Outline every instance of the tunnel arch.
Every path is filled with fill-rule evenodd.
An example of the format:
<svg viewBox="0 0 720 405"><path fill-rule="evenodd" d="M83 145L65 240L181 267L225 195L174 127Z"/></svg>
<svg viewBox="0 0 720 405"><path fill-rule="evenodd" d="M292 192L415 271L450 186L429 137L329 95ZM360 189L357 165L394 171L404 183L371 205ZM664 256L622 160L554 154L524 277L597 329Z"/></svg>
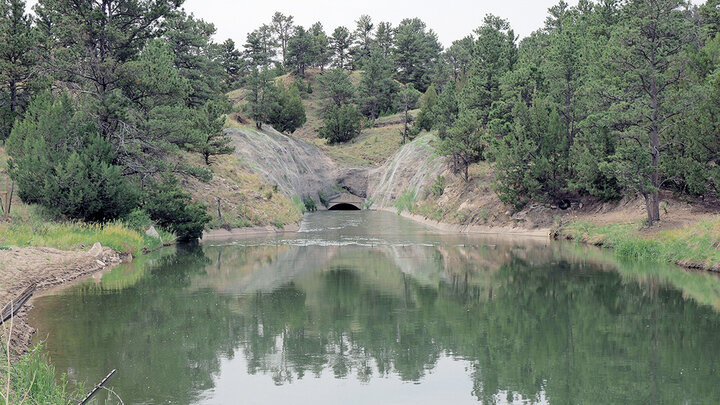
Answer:
<svg viewBox="0 0 720 405"><path fill-rule="evenodd" d="M361 208L353 204L349 203L339 203L329 207L328 210L333 210L352 211L361 210Z"/></svg>

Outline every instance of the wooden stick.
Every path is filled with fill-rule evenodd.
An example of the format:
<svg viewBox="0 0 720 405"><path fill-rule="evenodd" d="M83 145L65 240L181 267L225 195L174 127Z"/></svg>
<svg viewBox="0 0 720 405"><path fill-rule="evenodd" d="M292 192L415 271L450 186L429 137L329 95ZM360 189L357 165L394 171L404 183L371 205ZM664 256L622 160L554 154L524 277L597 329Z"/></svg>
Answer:
<svg viewBox="0 0 720 405"><path fill-rule="evenodd" d="M37 284L33 283L24 290L17 299L12 300L4 306L0 312L0 324L1 324L12 318L20 309L30 298L33 294Z"/></svg>
<svg viewBox="0 0 720 405"><path fill-rule="evenodd" d="M80 400L79 405L84 405L88 403L96 393L100 391L110 378L116 373L116 369L113 369L100 383L96 385L92 391L81 401Z"/></svg>

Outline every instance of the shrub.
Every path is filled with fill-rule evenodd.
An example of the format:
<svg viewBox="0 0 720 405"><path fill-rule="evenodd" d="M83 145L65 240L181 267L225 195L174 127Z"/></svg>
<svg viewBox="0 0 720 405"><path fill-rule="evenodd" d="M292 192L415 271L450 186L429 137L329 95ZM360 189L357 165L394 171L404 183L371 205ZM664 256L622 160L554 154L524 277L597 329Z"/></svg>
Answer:
<svg viewBox="0 0 720 405"><path fill-rule="evenodd" d="M276 102L272 104L268 118L268 121L277 131L291 133L303 125L307 120L305 109L300 93L297 86L291 86L289 89L280 87Z"/></svg>
<svg viewBox="0 0 720 405"><path fill-rule="evenodd" d="M305 210L309 212L313 212L317 210L317 207L315 202L311 197L307 196L303 198L303 202L305 207Z"/></svg>
<svg viewBox="0 0 720 405"><path fill-rule="evenodd" d="M346 142L351 140L360 133L361 127L361 118L360 114L354 106L350 105L343 105L339 107L335 105L326 112L324 126L319 131L319 137L328 139L328 143L337 143Z"/></svg>
<svg viewBox="0 0 720 405"><path fill-rule="evenodd" d="M439 197L443 195L446 186L445 184L446 180L444 176L438 175L435 180L433 184L431 185L430 189L432 193L435 197Z"/></svg>
<svg viewBox="0 0 720 405"><path fill-rule="evenodd" d="M169 174L163 175L161 181L155 182L148 188L143 208L158 225L174 232L180 241L191 241L201 237L205 226L211 219L204 204L193 202L190 195L181 190L175 177Z"/></svg>
<svg viewBox="0 0 720 405"><path fill-rule="evenodd" d="M115 155L111 144L101 136L96 126L82 114L76 111L72 101L65 95L55 99L47 93L36 98L31 104L24 120L15 125L8 141L8 151L12 157L9 163L11 176L17 183L20 197L24 202L38 204L46 208L53 216L99 222L115 219L128 213L137 203L137 190L122 174L121 167L113 164Z"/></svg>

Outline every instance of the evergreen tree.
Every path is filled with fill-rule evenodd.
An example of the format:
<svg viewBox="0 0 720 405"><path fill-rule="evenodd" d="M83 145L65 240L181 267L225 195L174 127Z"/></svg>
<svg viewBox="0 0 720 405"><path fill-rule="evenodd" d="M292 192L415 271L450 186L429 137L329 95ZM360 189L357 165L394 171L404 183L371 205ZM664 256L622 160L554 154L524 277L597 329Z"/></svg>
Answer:
<svg viewBox="0 0 720 405"><path fill-rule="evenodd" d="M679 92L687 76L688 57L685 51L695 36L691 22L684 15L685 2L681 0L633 0L626 6L624 19L613 34L613 41L607 51L607 64L612 70L612 75L605 85L604 96L615 101L607 113L620 137L617 150L607 167L620 181L622 185L643 195L646 201L649 226L660 220L659 198L662 140L677 118L687 111L687 106L681 101L684 97Z"/></svg>
<svg viewBox="0 0 720 405"><path fill-rule="evenodd" d="M327 110L324 117L324 124L319 131L319 137L328 139L329 144L347 142L351 140L360 133L361 127L361 115L353 105L347 104L340 106L334 106Z"/></svg>
<svg viewBox="0 0 720 405"><path fill-rule="evenodd" d="M33 93L44 87L43 81L39 76L39 66L40 60L37 47L39 43L37 31L33 27L33 17L25 13L25 2L21 0L0 0L0 141L5 140L9 135L15 119L21 117Z"/></svg>
<svg viewBox="0 0 720 405"><path fill-rule="evenodd" d="M331 41L334 53L335 66L341 69L346 68L348 56L348 51L352 42L352 38L350 32L346 27L340 26L335 29L332 35Z"/></svg>
<svg viewBox="0 0 720 405"><path fill-rule="evenodd" d="M474 46L474 38L471 36L467 36L462 39L454 41L450 47L445 52L445 58L450 64L452 75L454 81L464 81L471 64Z"/></svg>
<svg viewBox="0 0 720 405"><path fill-rule="evenodd" d="M324 89L327 98L328 98L332 101L331 105L340 106L344 104L348 104L353 98L355 94L355 89L350 80L348 75L344 70L336 68L329 70L322 75L318 76L318 81Z"/></svg>
<svg viewBox="0 0 720 405"><path fill-rule="evenodd" d="M403 113L403 127L402 136L403 134L402 142L404 145L408 138L412 138L419 132L410 127L410 123L412 122L412 118L409 113L410 110L415 108L420 97L421 93L415 89L411 82L402 87L398 94L398 102L399 108Z"/></svg>
<svg viewBox="0 0 720 405"><path fill-rule="evenodd" d="M290 86L289 88L281 87L274 92L276 98L273 103L270 111L268 115L268 122L278 131L286 133L291 133L302 126L307 120L304 106L297 86Z"/></svg>
<svg viewBox="0 0 720 405"><path fill-rule="evenodd" d="M222 89L222 84L225 79L224 71L217 51L212 42L212 37L216 31L214 25L198 19L183 12L178 12L164 22L164 38L170 46L174 56L174 63L180 74L188 80L191 90L187 100L188 108L199 108L211 100L218 99Z"/></svg>
<svg viewBox="0 0 720 405"><path fill-rule="evenodd" d="M466 84L463 89L459 100L461 111L476 114L482 126L487 126L492 104L501 98L500 81L502 76L513 69L516 58L515 36L507 21L492 15L485 16L483 25L476 31L477 37L474 47L471 68Z"/></svg>
<svg viewBox="0 0 720 405"><path fill-rule="evenodd" d="M177 178L170 174L165 174L159 179L151 183L147 189L142 207L155 222L163 228L172 230L180 241L188 241L195 240L201 237L205 226L211 219L204 204L193 202L190 195L182 191L178 184Z"/></svg>
<svg viewBox="0 0 720 405"><path fill-rule="evenodd" d="M294 31L294 35L289 39L287 49L287 67L292 68L294 73L303 79L305 76L305 69L309 66L311 66L315 57L315 49L313 46L313 38L310 32L306 31L303 26L297 26Z"/></svg>
<svg viewBox="0 0 720 405"><path fill-rule="evenodd" d="M434 31L426 29L425 23L416 18L414 19L404 19L396 29L394 39L394 58L397 68L397 78L402 84L413 83L416 89L424 92L431 83L431 73L435 64L439 59L442 48Z"/></svg>
<svg viewBox="0 0 720 405"><path fill-rule="evenodd" d="M25 203L39 204L58 217L91 221L105 221L118 218L128 213L135 205L137 196L130 182L123 176L121 167L113 164L115 158L112 145L100 135L100 131L95 126L84 114L77 112L70 98L65 95L55 100L47 93L35 98L29 107L25 118L14 127L8 141L8 151L11 157L9 164L11 177L18 184L19 196Z"/></svg>
<svg viewBox="0 0 720 405"><path fill-rule="evenodd" d="M395 101L399 87L392 77L392 66L388 60L383 57L379 50L375 49L371 55L362 74L362 78L358 88L358 104L363 115L375 120L381 113L394 111L396 105Z"/></svg>
<svg viewBox="0 0 720 405"><path fill-rule="evenodd" d="M354 33L355 43L351 51L352 57L352 65L354 69L362 69L365 63L370 56L374 43L373 33L374 25L370 16L368 15L362 15L356 22L356 28Z"/></svg>
<svg viewBox="0 0 720 405"><path fill-rule="evenodd" d="M391 23L387 22L380 22L377 27L375 35L375 40L376 46L380 49L381 55L386 58L390 58L393 54L394 34L394 30Z"/></svg>
<svg viewBox="0 0 720 405"><path fill-rule="evenodd" d="M195 115L193 133L193 141L189 148L201 154L204 158L206 165L210 166L210 157L219 155L230 154L234 151L234 147L230 145L231 140L223 131L228 106L223 103L212 101L208 101Z"/></svg>
<svg viewBox="0 0 720 405"><path fill-rule="evenodd" d="M423 130L428 131L432 130L435 125L435 110L438 100L438 96L434 85L431 85L423 96L423 102L415 124L419 130Z"/></svg>
<svg viewBox="0 0 720 405"><path fill-rule="evenodd" d="M293 33L294 28L293 23L293 16L286 16L279 12L277 12L273 15L271 28L272 32L275 36L276 42L281 49L282 63L284 67L288 62L287 53L289 41Z"/></svg>
<svg viewBox="0 0 720 405"><path fill-rule="evenodd" d="M321 23L317 22L312 26L310 30L313 40L313 53L315 57L314 66L319 67L323 73L325 68L328 65L332 56L332 50L330 46L330 40L325 32Z"/></svg>

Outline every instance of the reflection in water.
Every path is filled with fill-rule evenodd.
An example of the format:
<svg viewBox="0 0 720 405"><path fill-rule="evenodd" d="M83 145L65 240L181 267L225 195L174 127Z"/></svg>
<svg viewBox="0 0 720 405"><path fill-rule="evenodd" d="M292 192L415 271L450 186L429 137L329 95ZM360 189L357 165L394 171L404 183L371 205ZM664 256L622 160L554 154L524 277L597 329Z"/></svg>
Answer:
<svg viewBox="0 0 720 405"><path fill-rule="evenodd" d="M715 342L720 333L718 278L657 265L618 263L595 249L536 241L442 237L389 213L335 213L309 215L298 236L179 248L109 272L98 285L91 280L37 300L31 315L57 366L74 380L92 384L112 368L120 370L112 385L127 403L351 403L498 403L529 402L559 404L584 403L714 403L720 396L720 348Z"/></svg>

